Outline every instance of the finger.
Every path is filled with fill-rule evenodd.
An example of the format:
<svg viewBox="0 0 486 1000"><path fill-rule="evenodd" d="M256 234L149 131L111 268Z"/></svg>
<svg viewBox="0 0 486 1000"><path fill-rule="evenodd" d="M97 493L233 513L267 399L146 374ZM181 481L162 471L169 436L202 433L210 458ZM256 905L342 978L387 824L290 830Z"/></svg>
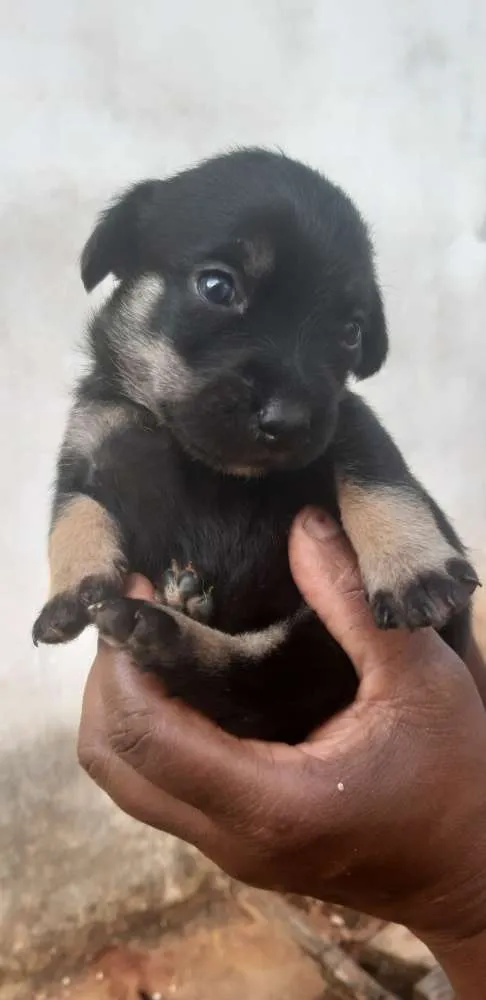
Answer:
<svg viewBox="0 0 486 1000"><path fill-rule="evenodd" d="M376 627L366 600L356 558L344 534L328 515L309 507L297 517L291 532L289 553L291 569L296 583L308 604L314 609L328 630L348 655L362 679L368 672L385 671L391 681L397 673L422 671L424 662L437 655L438 649L445 647L437 635L428 629L412 634L402 630L382 632Z"/></svg>
<svg viewBox="0 0 486 1000"><path fill-rule="evenodd" d="M486 708L486 663L484 658L474 637L472 637L465 658L465 663L475 683L480 695L482 702Z"/></svg>
<svg viewBox="0 0 486 1000"><path fill-rule="evenodd" d="M210 853L215 834L213 824L197 810L171 797L139 775L113 752L107 740L104 716L104 707L96 674L96 663L90 672L85 690L78 739L78 758L83 768L102 790L125 812L141 822L192 843L206 853Z"/></svg>
<svg viewBox="0 0 486 1000"><path fill-rule="evenodd" d="M142 777L165 793L199 810L214 821L232 829L253 823L258 812L269 811L275 789L275 759L272 746L236 739L181 703L163 697L161 686L155 677L139 672L127 657L106 648L99 653L93 669L104 707L104 725L108 743L113 753ZM302 767L301 755L289 749L294 767Z"/></svg>
<svg viewBox="0 0 486 1000"><path fill-rule="evenodd" d="M150 601L154 600L155 589L148 579L140 574L132 574L126 579L125 592L126 596L131 598Z"/></svg>

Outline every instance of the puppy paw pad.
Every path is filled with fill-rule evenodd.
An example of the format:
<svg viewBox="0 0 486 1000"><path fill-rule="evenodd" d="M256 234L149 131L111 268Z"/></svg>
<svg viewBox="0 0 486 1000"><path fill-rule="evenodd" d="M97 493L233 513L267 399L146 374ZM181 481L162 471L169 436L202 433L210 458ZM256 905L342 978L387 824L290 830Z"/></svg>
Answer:
<svg viewBox="0 0 486 1000"><path fill-rule="evenodd" d="M163 574L161 590L159 595L161 604L179 611L196 620L206 623L210 620L213 610L213 600L210 589L205 588L201 579L190 562L182 571L174 560L170 568Z"/></svg>

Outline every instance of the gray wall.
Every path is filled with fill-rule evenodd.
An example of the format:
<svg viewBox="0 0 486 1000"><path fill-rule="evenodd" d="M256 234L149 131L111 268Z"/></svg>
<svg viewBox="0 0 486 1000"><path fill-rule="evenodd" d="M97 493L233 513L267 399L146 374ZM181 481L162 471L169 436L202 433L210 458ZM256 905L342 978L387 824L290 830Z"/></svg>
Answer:
<svg viewBox="0 0 486 1000"><path fill-rule="evenodd" d="M43 599L46 577L45 544L48 486L65 413L67 388L79 363L75 348L89 306L79 282L76 259L96 212L118 187L147 175L164 174L234 142L278 145L321 168L350 191L374 227L394 346L387 371L368 390L413 465L456 522L480 562L486 557L485 507L486 355L486 6L479 0L339 0L245 0L244 4L218 0L77 0L2 0L4 29L0 41L0 200L0 349L2 465L0 561L3 653L1 661L0 779L4 781L0 832L12 846L7 874L2 903L10 932L16 920L33 924L37 901L49 890L46 927L77 912L103 894L110 899L147 874L147 851L158 873L172 847L121 818L75 769L73 746L83 681L94 646L90 635L66 650L33 650L28 636L34 612ZM44 887L32 883L32 858L50 860ZM105 859L124 857L127 874L115 876ZM61 883L76 871L76 881L66 890Z"/></svg>

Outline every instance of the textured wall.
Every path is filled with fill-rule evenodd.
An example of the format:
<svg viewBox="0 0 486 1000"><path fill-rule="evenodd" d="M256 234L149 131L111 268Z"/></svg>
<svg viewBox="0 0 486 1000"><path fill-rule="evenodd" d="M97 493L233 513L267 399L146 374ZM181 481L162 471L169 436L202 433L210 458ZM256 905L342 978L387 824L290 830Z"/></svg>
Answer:
<svg viewBox="0 0 486 1000"><path fill-rule="evenodd" d="M4 27L0 41L0 206L0 331L1 427L4 476L0 497L2 520L0 557L3 654L1 662L0 780L5 779L0 821L6 840L15 840L7 882L16 879L15 892L4 893L0 906L35 907L36 888L26 884L42 830L59 832L44 839L53 862L47 877L56 887L48 922L82 908L99 894L90 866L114 841L123 842L131 882L137 879L150 842L157 872L167 856L157 842L118 815L75 769L73 743L82 685L93 646L89 635L67 650L33 650L28 635L34 612L43 598L46 574L44 542L49 478L66 407L66 392L77 360L74 350L89 305L79 282L76 258L96 212L118 187L146 175L163 174L231 143L276 144L322 168L351 192L374 227L394 346L388 369L368 390L414 466L451 515L479 558L486 558L484 526L486 399L486 118L483 107L486 90L486 6L479 0L367 0L245 0L245 4L191 0L77 0L3 0ZM103 866L105 896L123 891L125 882ZM76 891L59 888L76 871Z"/></svg>

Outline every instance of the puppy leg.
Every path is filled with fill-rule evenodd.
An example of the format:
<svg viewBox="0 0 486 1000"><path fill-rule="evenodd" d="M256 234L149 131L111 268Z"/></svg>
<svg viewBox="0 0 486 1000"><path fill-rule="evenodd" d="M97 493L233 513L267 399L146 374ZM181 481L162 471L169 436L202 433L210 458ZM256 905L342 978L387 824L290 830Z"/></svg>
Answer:
<svg viewBox="0 0 486 1000"><path fill-rule="evenodd" d="M89 623L88 609L90 605L121 592L125 570L125 561L115 521L98 502L87 496L79 494L65 498L54 521L49 540L50 590L49 599L33 626L33 643L61 643L76 637Z"/></svg>
<svg viewBox="0 0 486 1000"><path fill-rule="evenodd" d="M412 475L395 445L372 412L360 398L349 393L343 401L334 454L338 503L343 526L356 551L364 583L377 624L383 628L432 626L440 629L452 615L466 608L479 582L458 538L436 505Z"/></svg>
<svg viewBox="0 0 486 1000"><path fill-rule="evenodd" d="M259 700L262 664L283 648L299 615L258 632L230 635L211 628L173 609L163 608L144 601L122 598L102 602L89 609L90 620L96 625L103 640L113 647L125 650L140 667L152 670L162 679L169 695L181 698L237 735L265 732L270 720Z"/></svg>
<svg viewBox="0 0 486 1000"><path fill-rule="evenodd" d="M241 663L249 659L257 662L281 646L289 635L294 619L285 620L258 631L231 635L212 628L173 609L163 608L149 602L126 598L116 598L102 601L89 607L89 618L97 627L102 639L111 645L129 651L139 666L146 667L159 667L169 670L175 664L184 663L184 656L196 657L198 669L205 674L224 669L229 661ZM295 619L309 613L305 608Z"/></svg>
<svg viewBox="0 0 486 1000"><path fill-rule="evenodd" d="M101 502L103 496L108 499L113 492L113 479L119 457L113 456L110 445L113 440L122 438L130 429L142 427L142 419L138 410L129 404L121 404L91 398L89 378L79 388L72 409L58 460L55 502L49 541L50 589L49 599L33 627L33 642L52 643L66 642L77 636L88 625L87 606L121 592L127 566L121 540L121 527ZM108 472L108 487L104 479L104 473Z"/></svg>

